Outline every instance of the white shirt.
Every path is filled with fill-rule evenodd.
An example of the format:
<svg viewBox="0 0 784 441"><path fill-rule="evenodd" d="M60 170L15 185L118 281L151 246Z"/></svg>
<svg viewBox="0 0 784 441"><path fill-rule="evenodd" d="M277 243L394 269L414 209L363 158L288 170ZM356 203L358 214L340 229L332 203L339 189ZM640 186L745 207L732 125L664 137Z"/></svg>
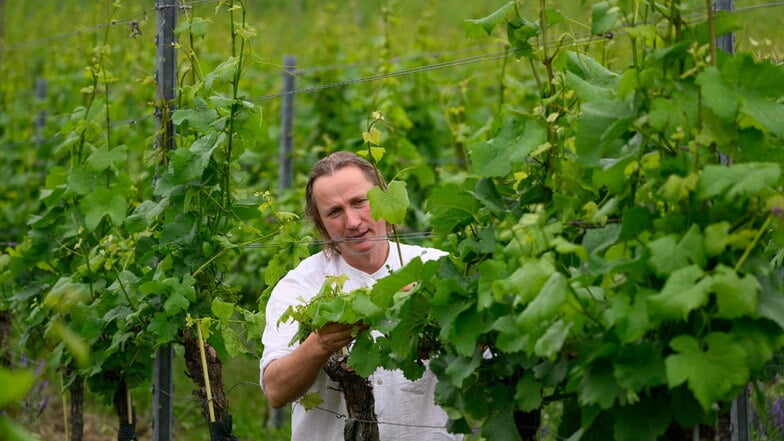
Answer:
<svg viewBox="0 0 784 441"><path fill-rule="evenodd" d="M369 274L352 267L339 255L321 252L307 258L280 280L273 290L266 309L266 325L262 341L264 349L260 362L261 384L263 389L263 372L269 363L292 352L297 344L289 345L298 328L297 322L278 323L279 318L290 305L307 302L319 292L327 276L347 275L348 279L343 286L345 291L371 286L378 280L401 267L396 244L390 243L387 261L376 273ZM449 434L445 428L447 420L446 412L434 404L434 390L437 380L429 369L416 381L408 381L399 370L392 371L379 369L369 378L372 384L380 437L381 441L462 440L462 435ZM319 393L323 401L317 408L307 411L296 400L292 405L292 441L344 441L343 431L345 420L337 415L347 416L347 410L337 383L332 381L322 369L308 393ZM436 259L447 253L439 250L408 245L401 245L404 264L418 256L424 261Z"/></svg>

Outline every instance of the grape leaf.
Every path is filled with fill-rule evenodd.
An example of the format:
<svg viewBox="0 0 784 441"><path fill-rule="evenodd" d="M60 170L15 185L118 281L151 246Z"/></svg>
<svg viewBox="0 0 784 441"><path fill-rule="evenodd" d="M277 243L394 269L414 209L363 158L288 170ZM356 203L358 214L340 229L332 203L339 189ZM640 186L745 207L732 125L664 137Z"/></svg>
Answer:
<svg viewBox="0 0 784 441"><path fill-rule="evenodd" d="M211 310L215 317L221 321L226 321L230 320L234 312L235 307L233 303L226 302L216 299L212 301Z"/></svg>
<svg viewBox="0 0 784 441"><path fill-rule="evenodd" d="M741 200L749 196L757 194L764 188L775 184L781 176L781 169L779 164L771 163L741 163L730 166L716 165L709 165L705 167L698 182L698 194L702 199L720 198L728 201Z"/></svg>
<svg viewBox="0 0 784 441"><path fill-rule="evenodd" d="M198 108L188 108L175 110L172 115L172 122L177 125L181 125L183 122L187 122L194 130L200 133L206 133L210 132L210 125L219 118L219 116L216 110L209 108L203 100L198 100L195 104Z"/></svg>
<svg viewBox="0 0 784 441"><path fill-rule="evenodd" d="M5 368L0 368L0 384L2 384L4 390L2 395L0 395L0 409L4 409L12 403L21 402L35 381L35 378L31 372L26 370L12 371Z"/></svg>
<svg viewBox="0 0 784 441"><path fill-rule="evenodd" d="M575 323L566 323L562 320L557 320L547 328L543 336L536 341L534 349L536 355L546 358L552 358L562 347L569 334L569 331L574 324Z"/></svg>
<svg viewBox="0 0 784 441"><path fill-rule="evenodd" d="M482 439L497 441L520 441L521 437L515 426L512 409L504 411L498 411L492 412L489 417L482 425L481 431Z"/></svg>
<svg viewBox="0 0 784 441"><path fill-rule="evenodd" d="M532 411L537 409L541 406L543 401L542 396L541 387L529 370L518 381L516 385L515 401L516 401L518 409L524 412Z"/></svg>
<svg viewBox="0 0 784 441"><path fill-rule="evenodd" d="M663 237L651 242L647 246L651 252L651 256L649 261L659 275L666 275L683 268L690 264L694 264L701 267L705 264L706 258L704 250L704 239L697 225L693 225L679 241L674 234Z"/></svg>
<svg viewBox="0 0 784 441"><path fill-rule="evenodd" d="M591 29L591 33L595 35L603 35L612 30L618 21L619 17L619 8L613 6L608 2L604 1L593 5L592 10Z"/></svg>
<svg viewBox="0 0 784 441"><path fill-rule="evenodd" d="M156 336L156 343L162 344L170 342L174 340L178 333L181 325L168 314L159 312L154 315L147 328L147 329L151 334Z"/></svg>
<svg viewBox="0 0 784 441"><path fill-rule="evenodd" d="M619 408L614 419L614 439L618 441L658 441L660 435L665 433L671 421L671 407L664 394L660 394Z"/></svg>
<svg viewBox="0 0 784 441"><path fill-rule="evenodd" d="M609 361L603 360L599 360L586 367L579 385L580 391L579 399L585 404L598 404L604 409L611 407L616 398L623 395L624 391L619 386L615 379L612 365Z"/></svg>
<svg viewBox="0 0 784 441"><path fill-rule="evenodd" d="M741 99L734 88L728 86L724 81L718 69L714 67L708 67L697 75L696 82L701 88L702 93L701 96L707 106L720 118L727 123L734 123L739 107L739 103Z"/></svg>
<svg viewBox="0 0 784 441"><path fill-rule="evenodd" d="M108 168L120 168L127 160L127 146L122 145L109 150L107 146L103 146L92 152L86 161L92 171L99 172L106 170Z"/></svg>
<svg viewBox="0 0 784 441"><path fill-rule="evenodd" d="M640 391L652 386L664 384L667 382L664 361L662 357L660 349L651 343L640 343L635 345L627 346L622 347L614 362L614 369L613 374L619 385L623 388L633 391Z"/></svg>
<svg viewBox="0 0 784 441"><path fill-rule="evenodd" d="M663 319L681 319L685 321L691 311L705 304L708 300L708 295L712 281L710 277L701 278L705 275L699 267L692 265L672 272L660 293L648 297L648 309L651 316Z"/></svg>
<svg viewBox="0 0 784 441"><path fill-rule="evenodd" d="M689 335L681 335L671 340L669 346L678 353L669 356L665 359L667 378L671 389L685 382L698 400L704 411L708 411L715 401L731 398L731 392L747 383L749 372L746 354L742 346L734 342L731 334L721 333L711 333L706 336L707 349L703 350L696 339Z"/></svg>
<svg viewBox="0 0 784 441"><path fill-rule="evenodd" d="M754 276L749 274L740 279L733 269L721 264L715 269L715 273L712 278L713 283L711 287L716 296L718 307L718 313L716 317L731 319L747 316L754 316L757 310L758 296L760 289L759 284Z"/></svg>
<svg viewBox="0 0 784 441"><path fill-rule="evenodd" d="M437 187L431 194L428 204L428 210L432 216L431 220L431 224L435 233L440 236L445 236L453 231L468 225L474 218L474 213L479 210L479 202L471 195L462 189L457 184L449 183Z"/></svg>
<svg viewBox="0 0 784 441"><path fill-rule="evenodd" d="M322 397L317 393L308 392L303 395L297 402L302 405L306 410L311 410L319 406L323 403Z"/></svg>
<svg viewBox="0 0 784 441"><path fill-rule="evenodd" d="M510 120L495 137L487 141L471 145L469 151L473 167L479 176L486 177L496 177L505 176L511 171L513 166L524 161L526 157L547 141L546 130L534 118Z"/></svg>
<svg viewBox="0 0 784 441"><path fill-rule="evenodd" d="M400 224L404 222L409 205L409 200L406 188L406 183L402 181L393 181L389 183L386 192L377 186L372 187L367 194L371 207L371 214L375 220L383 219L387 222L393 224Z"/></svg>
<svg viewBox="0 0 784 441"><path fill-rule="evenodd" d="M570 290L565 277L560 272L555 272L549 278L539 293L524 310L517 319L517 324L524 329L528 329L538 327L541 322L553 317L562 304L566 301Z"/></svg>
<svg viewBox="0 0 784 441"><path fill-rule="evenodd" d="M102 219L107 215L114 225L121 225L125 218L125 213L128 205L126 200L123 196L112 190L104 187L99 187L83 198L79 205L81 210L85 216L85 225L88 230L94 231Z"/></svg>
<svg viewBox="0 0 784 441"><path fill-rule="evenodd" d="M490 35L495 27L502 22L512 20L517 14L516 9L516 5L514 1L510 1L499 9L488 16L478 19L473 19L465 20L464 25L465 34L469 38L477 38L481 37L485 34Z"/></svg>

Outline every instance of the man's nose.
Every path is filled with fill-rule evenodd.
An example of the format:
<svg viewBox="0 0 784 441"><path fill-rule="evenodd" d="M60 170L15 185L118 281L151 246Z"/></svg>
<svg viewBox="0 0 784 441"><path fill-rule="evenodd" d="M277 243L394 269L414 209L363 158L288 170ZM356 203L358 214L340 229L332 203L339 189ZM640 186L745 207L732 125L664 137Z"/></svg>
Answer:
<svg viewBox="0 0 784 441"><path fill-rule="evenodd" d="M361 214L356 210L350 209L346 211L346 224L347 228L351 229L355 229L359 227L361 223Z"/></svg>

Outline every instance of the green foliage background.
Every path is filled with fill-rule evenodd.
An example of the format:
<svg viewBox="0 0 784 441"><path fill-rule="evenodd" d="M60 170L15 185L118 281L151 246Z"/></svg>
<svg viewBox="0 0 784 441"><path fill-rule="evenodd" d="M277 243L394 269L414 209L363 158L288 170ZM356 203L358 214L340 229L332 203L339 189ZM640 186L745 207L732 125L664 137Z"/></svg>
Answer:
<svg viewBox="0 0 784 441"><path fill-rule="evenodd" d="M364 149L372 111L383 114L380 169L396 189L405 181L410 206L384 208L408 210L401 232L434 232L429 242L452 252L449 261L410 268L330 312L347 321L365 319L387 335L371 349L369 339L359 339L355 368L368 374L379 364L419 375L423 350L440 379L438 401L449 408L455 430L478 424L487 439L516 439L511 412L561 406L561 436L633 439L642 420L651 427L652 440L674 422L686 427L715 418L712 403L725 403L763 369L780 347L784 317L781 304L782 119L781 16L761 7L711 21L714 32L736 32L738 57L711 53L707 16L703 2L552 2L354 1L302 2L193 2L180 14L178 30L179 97L171 117L177 128L176 151L155 150L154 18L153 2L26 2L5 10L0 92L3 184L0 193L2 306L17 316L20 345L30 355L47 357L51 369L69 367L66 383L83 376L93 392L110 399L120 378L133 388L147 385L154 348L174 340L198 318L212 330L208 339L226 360L257 357L265 293L285 271L318 247L302 217L302 189L310 163L327 151ZM285 54L298 56L295 131L295 181L292 190L276 192L280 65ZM34 98L34 79L47 79L46 97ZM395 292L416 279L419 287L405 296ZM445 60L460 60L456 66L421 69ZM37 132L34 121L41 111L47 122ZM378 74L391 74L375 81L352 81Z"/></svg>

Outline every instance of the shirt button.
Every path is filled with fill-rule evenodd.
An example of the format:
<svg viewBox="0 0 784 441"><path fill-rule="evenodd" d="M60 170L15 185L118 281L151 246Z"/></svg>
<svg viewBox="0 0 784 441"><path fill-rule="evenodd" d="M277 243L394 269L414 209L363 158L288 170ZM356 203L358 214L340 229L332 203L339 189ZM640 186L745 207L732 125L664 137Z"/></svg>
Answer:
<svg viewBox="0 0 784 441"><path fill-rule="evenodd" d="M383 382L382 379L379 379L375 382L379 385L382 385Z"/></svg>

